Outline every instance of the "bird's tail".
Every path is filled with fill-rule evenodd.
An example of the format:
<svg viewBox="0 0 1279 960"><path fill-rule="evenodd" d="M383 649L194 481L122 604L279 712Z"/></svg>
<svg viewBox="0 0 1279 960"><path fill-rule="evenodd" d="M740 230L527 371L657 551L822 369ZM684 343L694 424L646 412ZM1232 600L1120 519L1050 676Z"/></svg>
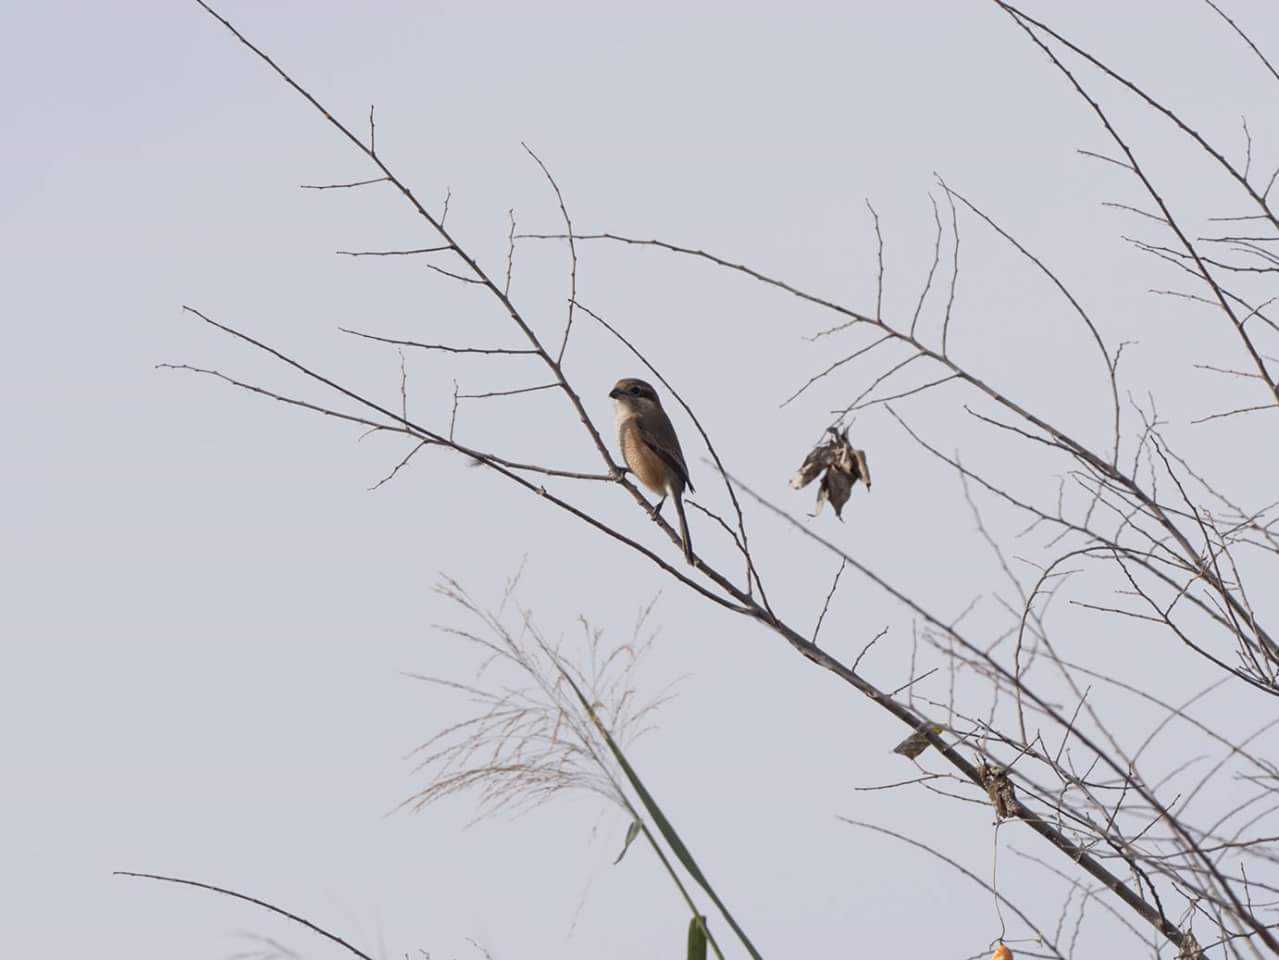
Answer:
<svg viewBox="0 0 1279 960"><path fill-rule="evenodd" d="M673 497L679 521L684 553L687 563L691 565L695 562L690 539L683 501L682 492L676 493Z"/></svg>

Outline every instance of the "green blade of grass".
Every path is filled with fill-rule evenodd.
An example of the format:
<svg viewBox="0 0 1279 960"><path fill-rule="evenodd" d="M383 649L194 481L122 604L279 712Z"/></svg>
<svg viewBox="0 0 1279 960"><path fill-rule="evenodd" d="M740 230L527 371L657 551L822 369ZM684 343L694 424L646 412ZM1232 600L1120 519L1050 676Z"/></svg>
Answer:
<svg viewBox="0 0 1279 960"><path fill-rule="evenodd" d="M690 875L707 894L738 937L753 960L762 960L761 956L707 880L691 853L640 779L613 738L568 672L556 661L557 667L592 720L643 805L671 850Z"/></svg>
<svg viewBox="0 0 1279 960"><path fill-rule="evenodd" d="M695 915L690 919L687 938L687 960L707 960L707 936L703 917Z"/></svg>

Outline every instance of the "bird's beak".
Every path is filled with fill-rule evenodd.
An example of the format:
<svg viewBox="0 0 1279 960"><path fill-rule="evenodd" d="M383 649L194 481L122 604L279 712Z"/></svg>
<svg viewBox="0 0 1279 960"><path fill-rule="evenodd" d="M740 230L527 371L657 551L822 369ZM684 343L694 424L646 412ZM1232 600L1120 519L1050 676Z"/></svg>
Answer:
<svg viewBox="0 0 1279 960"><path fill-rule="evenodd" d="M609 391L608 397L615 399L621 396L621 392L615 388Z"/></svg>

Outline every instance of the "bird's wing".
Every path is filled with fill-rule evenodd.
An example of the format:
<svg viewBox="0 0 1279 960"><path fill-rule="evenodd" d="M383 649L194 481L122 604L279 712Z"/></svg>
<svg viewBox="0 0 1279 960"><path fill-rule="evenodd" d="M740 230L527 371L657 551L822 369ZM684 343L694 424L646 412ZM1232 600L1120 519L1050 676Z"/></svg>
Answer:
<svg viewBox="0 0 1279 960"><path fill-rule="evenodd" d="M684 484L690 491L694 491L678 440L669 424L663 424L656 430L650 429L636 421L637 434L643 442L673 470L680 476Z"/></svg>

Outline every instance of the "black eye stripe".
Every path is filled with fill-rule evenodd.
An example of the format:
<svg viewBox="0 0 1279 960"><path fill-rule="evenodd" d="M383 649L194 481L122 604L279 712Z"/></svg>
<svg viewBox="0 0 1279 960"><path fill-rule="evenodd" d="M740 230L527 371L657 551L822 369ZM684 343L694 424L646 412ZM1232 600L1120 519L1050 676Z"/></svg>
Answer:
<svg viewBox="0 0 1279 960"><path fill-rule="evenodd" d="M624 394L632 397L646 399L656 402L657 396L653 388L646 384L641 382L631 382L623 386L621 382L616 386L615 391L618 395Z"/></svg>

